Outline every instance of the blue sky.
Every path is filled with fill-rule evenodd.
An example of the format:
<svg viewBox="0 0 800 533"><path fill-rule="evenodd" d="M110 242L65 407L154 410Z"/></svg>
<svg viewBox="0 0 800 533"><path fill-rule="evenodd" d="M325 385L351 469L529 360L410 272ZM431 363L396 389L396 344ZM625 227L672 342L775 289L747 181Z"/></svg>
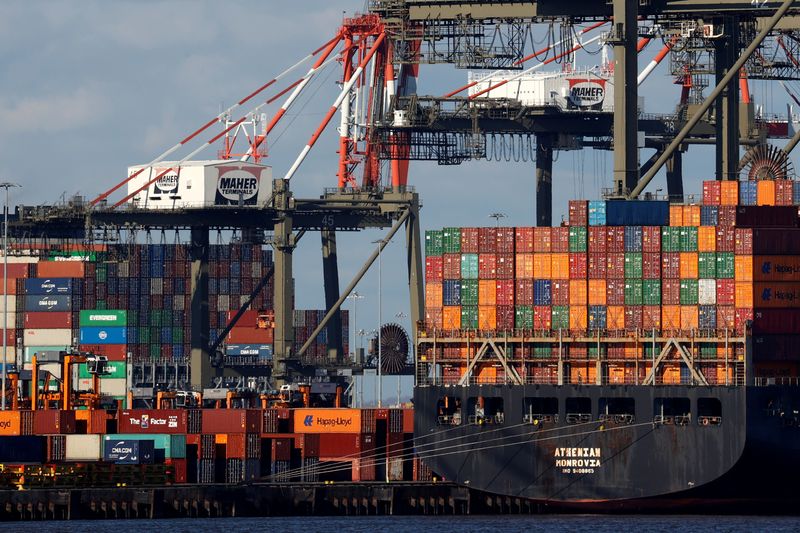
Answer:
<svg viewBox="0 0 800 533"><path fill-rule="evenodd" d="M146 163L219 112L331 38L344 15L364 9L364 1L169 1L33 1L0 3L0 128L0 178L22 184L13 201L28 204L53 203L64 193L92 196L124 178L128 165ZM535 188L533 163L492 163L481 161L448 168L422 162L411 163L410 183L422 194L422 228L491 225L490 212L506 213L506 225L534 225ZM311 87L314 99L302 99L269 141L270 162L277 177L284 174L337 94L338 69L333 64ZM554 171L554 221L559 220L570 197L594 198L611 183L611 155L605 151L559 152ZM317 197L323 187L336 185L336 117L292 182L297 197ZM317 308L323 305L318 234L307 234L295 255L298 308ZM398 235L383 255L383 321L408 311L403 238ZM341 286L346 285L372 250L372 242L384 234L374 231L340 236L339 243ZM647 112L671 112L680 92L671 82L663 65L642 87ZM448 66L421 66L419 94L441 94L464 83L467 73ZM686 192L699 192L702 179L713 177L711 150L694 148L685 161ZM359 328L374 329L377 325L377 270L373 269L356 289L367 297L359 302ZM756 98L762 94L781 96L779 87L753 86ZM640 69L660 49L655 43L640 57ZM649 189L665 188L662 176ZM774 103L776 113L785 113L783 106ZM215 151L208 151L202 158L214 158Z"/></svg>

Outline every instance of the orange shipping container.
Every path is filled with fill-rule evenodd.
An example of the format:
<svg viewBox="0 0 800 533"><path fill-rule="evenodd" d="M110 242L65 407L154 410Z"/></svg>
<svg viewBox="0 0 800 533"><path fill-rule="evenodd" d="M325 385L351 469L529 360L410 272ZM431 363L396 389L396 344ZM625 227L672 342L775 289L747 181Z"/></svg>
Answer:
<svg viewBox="0 0 800 533"><path fill-rule="evenodd" d="M592 384L596 383L596 364L593 362L582 363L574 362L570 362L570 383L577 383Z"/></svg>
<svg viewBox="0 0 800 533"><path fill-rule="evenodd" d="M734 206L738 205L739 199L739 190L738 181L734 180L726 180L721 182L721 193L720 204L724 206Z"/></svg>
<svg viewBox="0 0 800 533"><path fill-rule="evenodd" d="M569 288L569 302L570 306L580 305L584 307L587 303L587 281L582 279L574 279L570 281Z"/></svg>
<svg viewBox="0 0 800 533"><path fill-rule="evenodd" d="M776 205L776 189L774 180L759 180L757 183L757 205L762 206L764 205L768 206L772 206Z"/></svg>
<svg viewBox="0 0 800 533"><path fill-rule="evenodd" d="M753 261L753 256L745 255L742 256L738 255L735 258L735 281L752 281L754 276Z"/></svg>
<svg viewBox="0 0 800 533"><path fill-rule="evenodd" d="M479 287L478 304L484 306L496 306L496 292L497 284L495 280L479 280Z"/></svg>
<svg viewBox="0 0 800 533"><path fill-rule="evenodd" d="M361 419L362 410L358 409L351 409L341 408L333 409L328 408L324 409L294 409L294 428L297 433L361 433L362 428Z"/></svg>
<svg viewBox="0 0 800 533"><path fill-rule="evenodd" d="M570 329L575 330L586 330L588 321L587 308L585 305L570 305L569 308Z"/></svg>
<svg viewBox="0 0 800 533"><path fill-rule="evenodd" d="M687 279L698 279L698 253L694 252L680 252L680 278Z"/></svg>
<svg viewBox="0 0 800 533"><path fill-rule="evenodd" d="M738 308L753 308L753 282L737 282L735 284L735 306Z"/></svg>
<svg viewBox="0 0 800 533"><path fill-rule="evenodd" d="M607 298L606 295L606 280L602 279L592 279L588 281L588 305L606 305Z"/></svg>
<svg viewBox="0 0 800 533"><path fill-rule="evenodd" d="M692 329L697 329L699 326L699 310L698 306L692 305L681 306L680 315L681 329L685 330Z"/></svg>
<svg viewBox="0 0 800 533"><path fill-rule="evenodd" d="M521 279L529 279L534 277L534 254L530 253L520 253L515 255L516 269L516 278Z"/></svg>
<svg viewBox="0 0 800 533"><path fill-rule="evenodd" d="M5 436L31 435L33 432L33 411L0 411L0 435Z"/></svg>
<svg viewBox="0 0 800 533"><path fill-rule="evenodd" d="M612 384L623 384L625 381L625 371L624 366L618 365L608 365L608 382Z"/></svg>
<svg viewBox="0 0 800 533"><path fill-rule="evenodd" d="M552 279L552 257L550 253L535 253L533 260L533 277L536 279Z"/></svg>
<svg viewBox="0 0 800 533"><path fill-rule="evenodd" d="M607 306L607 316L606 320L607 324L607 329L612 330L625 330L625 319L624 306L621 305L617 306Z"/></svg>
<svg viewBox="0 0 800 533"><path fill-rule="evenodd" d="M485 330L492 330L496 329L496 306L481 305L478 309L478 328Z"/></svg>
<svg viewBox="0 0 800 533"><path fill-rule="evenodd" d="M716 227L712 226L700 226L698 229L698 250L701 252L716 252Z"/></svg>
<svg viewBox="0 0 800 533"><path fill-rule="evenodd" d="M684 226L683 221L683 205L675 205L673 204L669 206L669 225L675 227L679 227Z"/></svg>
<svg viewBox="0 0 800 533"><path fill-rule="evenodd" d="M695 227L700 226L700 205L687 205L683 207L683 226L693 226Z"/></svg>
<svg viewBox="0 0 800 533"><path fill-rule="evenodd" d="M442 282L427 282L425 289L425 305L428 307L440 307L443 305L442 286Z"/></svg>
<svg viewBox="0 0 800 533"><path fill-rule="evenodd" d="M555 273L560 279L564 279L568 277L569 269L569 253L556 253L551 255L551 265L552 273Z"/></svg>
<svg viewBox="0 0 800 533"><path fill-rule="evenodd" d="M681 306L677 305L669 305L665 306L662 306L662 317L661 321L663 329L672 330L680 329L681 323Z"/></svg>
<svg viewBox="0 0 800 533"><path fill-rule="evenodd" d="M50 277L83 278L85 273L85 263L82 261L42 261L37 264L37 275L41 278Z"/></svg>
<svg viewBox="0 0 800 533"><path fill-rule="evenodd" d="M477 370L476 375L478 383L495 383L497 376L497 370L495 366L489 365L481 365Z"/></svg>
<svg viewBox="0 0 800 533"><path fill-rule="evenodd" d="M446 330L456 330L461 328L461 306L443 306L443 328Z"/></svg>
<svg viewBox="0 0 800 533"><path fill-rule="evenodd" d="M662 367L662 382L665 384L680 384L681 380L680 365L671 365Z"/></svg>

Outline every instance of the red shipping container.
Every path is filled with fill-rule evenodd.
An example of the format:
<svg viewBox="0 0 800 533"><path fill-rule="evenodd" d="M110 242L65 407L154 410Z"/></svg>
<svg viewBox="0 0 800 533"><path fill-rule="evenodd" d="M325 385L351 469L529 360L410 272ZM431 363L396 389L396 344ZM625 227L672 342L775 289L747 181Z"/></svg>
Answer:
<svg viewBox="0 0 800 533"><path fill-rule="evenodd" d="M507 253L498 253L496 256L496 279L514 279L515 259L514 254Z"/></svg>
<svg viewBox="0 0 800 533"><path fill-rule="evenodd" d="M257 310L246 310L235 325L238 327L257 327L259 314L263 312ZM228 311L226 314L226 324L230 323L237 313L239 311ZM437 281L436 279L431 281ZM274 318L274 311L273 316Z"/></svg>
<svg viewBox="0 0 800 533"><path fill-rule="evenodd" d="M97 345L93 344L85 344L79 346L79 351L83 353L88 353L96 355L102 355L107 357L109 361L126 361L128 352L130 347L124 344L101 344Z"/></svg>
<svg viewBox="0 0 800 533"><path fill-rule="evenodd" d="M515 237L514 228L502 227L496 229L496 253L510 254L514 254L514 241Z"/></svg>
<svg viewBox="0 0 800 533"><path fill-rule="evenodd" d="M718 227L731 228L735 226L736 220L736 206L718 206Z"/></svg>
<svg viewBox="0 0 800 533"><path fill-rule="evenodd" d="M515 300L516 305L532 306L534 303L534 293L533 288L534 284L534 280L530 279L516 279Z"/></svg>
<svg viewBox="0 0 800 533"><path fill-rule="evenodd" d="M442 329L443 319L443 309L440 307L431 308L427 307L425 309L425 322L428 327L439 329Z"/></svg>
<svg viewBox="0 0 800 533"><path fill-rule="evenodd" d="M425 278L427 282L443 281L443 257L427 257L425 261Z"/></svg>
<svg viewBox="0 0 800 533"><path fill-rule="evenodd" d="M656 253L646 252L642 254L643 276L644 279L661 279L661 253Z"/></svg>
<svg viewBox="0 0 800 533"><path fill-rule="evenodd" d="M320 457L320 448L321 434L295 434L295 447L301 451L302 458L312 458Z"/></svg>
<svg viewBox="0 0 800 533"><path fill-rule="evenodd" d="M479 228L469 227L467 228L461 228L461 253L479 253L480 249Z"/></svg>
<svg viewBox="0 0 800 533"><path fill-rule="evenodd" d="M587 277L588 260L586 253L569 253L569 279L586 279Z"/></svg>
<svg viewBox="0 0 800 533"><path fill-rule="evenodd" d="M37 277L44 278L50 277L67 278L83 278L85 273L85 263L82 261L40 261L37 265ZM9 272L11 272L11 265L9 265Z"/></svg>
<svg viewBox="0 0 800 533"><path fill-rule="evenodd" d="M737 206L735 226L742 228L774 228L778 227L793 228L797 227L798 222L797 209L793 206L780 206L761 205L757 206Z"/></svg>
<svg viewBox="0 0 800 533"><path fill-rule="evenodd" d="M29 329L67 329L72 327L72 313L68 311L66 312L28 312L24 314L24 328Z"/></svg>
<svg viewBox="0 0 800 533"><path fill-rule="evenodd" d="M274 340L274 329L266 329L242 327L237 326L231 329L226 339L226 343L231 344L272 344Z"/></svg>
<svg viewBox="0 0 800 533"><path fill-rule="evenodd" d="M225 455L226 459L246 459L246 433L232 433L227 435L226 434Z"/></svg>
<svg viewBox="0 0 800 533"><path fill-rule="evenodd" d="M461 254L445 254L442 256L443 266L443 279L461 279Z"/></svg>
<svg viewBox="0 0 800 533"><path fill-rule="evenodd" d="M551 330L551 306L534 306L533 311L534 312L533 323L534 329L545 330Z"/></svg>
<svg viewBox="0 0 800 533"><path fill-rule="evenodd" d="M352 456L358 453L359 449L359 439L360 435L356 434L323 433L319 435L319 456L323 458L339 458Z"/></svg>
<svg viewBox="0 0 800 533"><path fill-rule="evenodd" d="M479 256L479 279L494 279L498 276L496 270L497 256L493 253L481 253Z"/></svg>
<svg viewBox="0 0 800 533"><path fill-rule="evenodd" d="M607 232L605 226L590 226L588 229L588 249L589 253L605 253L607 250Z"/></svg>
<svg viewBox="0 0 800 533"><path fill-rule="evenodd" d="M624 239L625 227L615 226L608 226L606 231L607 237L607 252L612 253L625 253Z"/></svg>
<svg viewBox="0 0 800 533"><path fill-rule="evenodd" d="M624 308L625 318L625 325L627 330L642 329L643 323L643 311L642 306L628 306L627 304Z"/></svg>
<svg viewBox="0 0 800 533"><path fill-rule="evenodd" d="M735 307L732 305L717 305L717 329L726 329L732 330L735 328L736 320L735 321L736 316ZM719 302L719 292L716 296Z"/></svg>
<svg viewBox="0 0 800 533"><path fill-rule="evenodd" d="M661 269L663 278L668 279L676 279L680 278L680 253L675 252L661 254L661 262L662 264Z"/></svg>
<svg viewBox="0 0 800 533"><path fill-rule="evenodd" d="M188 479L187 472L187 459L183 458L184 459L170 459L169 463L172 469L173 475L173 479L176 484L183 484L187 483Z"/></svg>
<svg viewBox="0 0 800 533"><path fill-rule="evenodd" d="M548 227L534 227L534 252L539 253L550 253L552 250L552 228Z"/></svg>
<svg viewBox="0 0 800 533"><path fill-rule="evenodd" d="M779 206L791 206L793 202L793 180L780 179L775 181L776 187L776 199L775 204Z"/></svg>
<svg viewBox="0 0 800 533"><path fill-rule="evenodd" d="M256 433L260 431L262 414L261 410L255 409L204 409L202 419L202 433L206 434L231 433Z"/></svg>
<svg viewBox="0 0 800 533"><path fill-rule="evenodd" d="M39 435L73 434L76 430L76 414L74 410L54 410L40 410L34 411L33 428L34 434Z"/></svg>
<svg viewBox="0 0 800 533"><path fill-rule="evenodd" d="M6 329L6 346L16 346L17 342L17 330L14 328Z"/></svg>
<svg viewBox="0 0 800 533"><path fill-rule="evenodd" d="M8 276L7 276L9 288L9 294L12 294L10 286L15 284L15 279L20 278L28 278L28 263L9 263L8 266ZM0 277L3 277L4 265L0 261ZM57 277L55 276L46 276L49 277Z"/></svg>
<svg viewBox="0 0 800 533"><path fill-rule="evenodd" d="M648 253L661 253L661 226L643 226L643 232L642 242L643 244L643 252Z"/></svg>
<svg viewBox="0 0 800 533"><path fill-rule="evenodd" d="M722 227L718 226L716 229L716 250L719 252L735 252L735 245L736 241L735 236L735 229L732 227Z"/></svg>
<svg viewBox="0 0 800 533"><path fill-rule="evenodd" d="M512 330L515 326L515 310L513 305L498 305L496 308L496 322L498 330Z"/></svg>
<svg viewBox="0 0 800 533"><path fill-rule="evenodd" d="M551 249L553 253L565 253L569 252L569 227L553 227L551 230Z"/></svg>
<svg viewBox="0 0 800 533"><path fill-rule="evenodd" d="M188 416L189 410L183 409L159 409L131 409L120 411L118 417L118 433L125 433L148 434L155 433L182 434L188 433ZM203 410L204 414L215 410ZM219 410L224 413L229 410Z"/></svg>
<svg viewBox="0 0 800 533"><path fill-rule="evenodd" d="M604 253L590 253L588 257L588 262L587 269L588 279L605 279L607 276L607 255Z"/></svg>
<svg viewBox="0 0 800 533"><path fill-rule="evenodd" d="M654 329L660 332L661 328L661 306L653 306L649 305L642 307L642 326L645 331L651 331Z"/></svg>
<svg viewBox="0 0 800 533"><path fill-rule="evenodd" d="M716 284L716 301L717 305L734 305L735 301L735 279L717 279Z"/></svg>
<svg viewBox="0 0 800 533"><path fill-rule="evenodd" d="M625 295L625 283L623 279L613 279L609 278L606 283L607 305L614 306L624 305Z"/></svg>
<svg viewBox="0 0 800 533"><path fill-rule="evenodd" d="M514 280L496 280L496 306L514 306Z"/></svg>
<svg viewBox="0 0 800 533"><path fill-rule="evenodd" d="M496 239L495 228L479 228L479 253L483 254L496 253Z"/></svg>
<svg viewBox="0 0 800 533"><path fill-rule="evenodd" d="M753 230L748 228L747 229L737 228L735 231L735 255L753 255Z"/></svg>
<svg viewBox="0 0 800 533"><path fill-rule="evenodd" d="M582 200L570 200L568 203L568 216L569 226L588 226L588 201Z"/></svg>
<svg viewBox="0 0 800 533"><path fill-rule="evenodd" d="M607 263L606 274L608 279L623 279L625 275L625 253L607 253Z"/></svg>
<svg viewBox="0 0 800 533"><path fill-rule="evenodd" d="M551 297L552 305L569 305L569 280L552 280L551 285Z"/></svg>
<svg viewBox="0 0 800 533"><path fill-rule="evenodd" d="M661 295L661 301L662 305L680 305L680 279L676 278L666 278L662 280Z"/></svg>
<svg viewBox="0 0 800 533"><path fill-rule="evenodd" d="M515 247L516 253L533 253L534 249L534 227L518 227L515 231Z"/></svg>
<svg viewBox="0 0 800 533"><path fill-rule="evenodd" d="M271 458L272 462L279 461L290 461L293 448L292 438L277 438L272 440L272 449ZM348 455L352 454L359 449L355 445ZM359 435L351 435L357 438Z"/></svg>
<svg viewBox="0 0 800 533"><path fill-rule="evenodd" d="M709 206L718 206L721 202L721 181L703 181L703 204Z"/></svg>

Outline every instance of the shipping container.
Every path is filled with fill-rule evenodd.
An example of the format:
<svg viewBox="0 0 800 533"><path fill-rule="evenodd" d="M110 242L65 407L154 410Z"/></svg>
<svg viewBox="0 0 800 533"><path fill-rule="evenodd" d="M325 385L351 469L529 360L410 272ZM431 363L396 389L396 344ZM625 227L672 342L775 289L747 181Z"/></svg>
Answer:
<svg viewBox="0 0 800 533"><path fill-rule="evenodd" d="M24 280L24 293L30 295L71 295L73 288L73 282L72 278L30 278Z"/></svg>
<svg viewBox="0 0 800 533"><path fill-rule="evenodd" d="M129 409L120 411L118 418L118 428L120 433L143 434L156 434L160 433L179 434L185 434L189 432L188 419L190 411L185 409L162 409L158 410L150 409Z"/></svg>
<svg viewBox="0 0 800 533"><path fill-rule="evenodd" d="M79 326L83 327L85 326L105 328L106 327L121 327L127 325L127 310L80 310Z"/></svg>
<svg viewBox="0 0 800 533"><path fill-rule="evenodd" d="M61 312L68 312L72 310L72 296L68 295L26 295L24 299L24 311L31 312L46 312L50 311ZM11 303L9 300L9 310L11 307ZM7 298L11 300L12 296Z"/></svg>
<svg viewBox="0 0 800 533"><path fill-rule="evenodd" d="M166 459L181 459L186 458L187 435L178 434L161 434L157 433L149 434L126 434L121 433L115 434L103 435L104 442L110 442L122 440L127 441L152 442L155 452L155 458L159 461Z"/></svg>
<svg viewBox="0 0 800 533"><path fill-rule="evenodd" d="M606 202L606 223L610 226L658 226L667 225L669 220L669 203L665 201L657 201L639 200L635 201L617 200L611 200Z"/></svg>
<svg viewBox="0 0 800 533"><path fill-rule="evenodd" d="M101 435L80 435L72 434L66 436L66 446L65 457L66 461L100 461L102 457L102 442Z"/></svg>
<svg viewBox="0 0 800 533"><path fill-rule="evenodd" d="M23 317L24 328L35 329L63 329L72 327L72 314L69 312L26 312Z"/></svg>
<svg viewBox="0 0 800 533"><path fill-rule="evenodd" d="M50 346L72 346L73 342L72 329L25 329L23 335L23 341L25 345Z"/></svg>
<svg viewBox="0 0 800 533"><path fill-rule="evenodd" d="M85 274L85 262L76 260L74 261L39 261L36 265L37 278L83 278Z"/></svg>
<svg viewBox="0 0 800 533"><path fill-rule="evenodd" d="M123 327L93 327L85 326L79 328L79 340L80 344L95 344L99 345L106 344L127 344L127 328Z"/></svg>
<svg viewBox="0 0 800 533"><path fill-rule="evenodd" d="M107 435L104 439L103 444L103 460L117 464L137 465L140 464L153 464L155 461L155 449L153 440L136 440L115 438L111 438Z"/></svg>

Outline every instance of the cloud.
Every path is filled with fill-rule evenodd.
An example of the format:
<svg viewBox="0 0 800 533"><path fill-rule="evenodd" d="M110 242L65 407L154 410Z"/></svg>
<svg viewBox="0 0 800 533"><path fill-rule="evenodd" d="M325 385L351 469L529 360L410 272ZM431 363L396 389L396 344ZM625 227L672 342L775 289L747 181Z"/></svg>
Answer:
<svg viewBox="0 0 800 533"><path fill-rule="evenodd" d="M23 97L16 101L0 100L0 121L4 126L3 130L7 133L53 133L78 129L102 121L108 109L107 102L102 92L97 87L81 87L67 94L59 94Z"/></svg>

